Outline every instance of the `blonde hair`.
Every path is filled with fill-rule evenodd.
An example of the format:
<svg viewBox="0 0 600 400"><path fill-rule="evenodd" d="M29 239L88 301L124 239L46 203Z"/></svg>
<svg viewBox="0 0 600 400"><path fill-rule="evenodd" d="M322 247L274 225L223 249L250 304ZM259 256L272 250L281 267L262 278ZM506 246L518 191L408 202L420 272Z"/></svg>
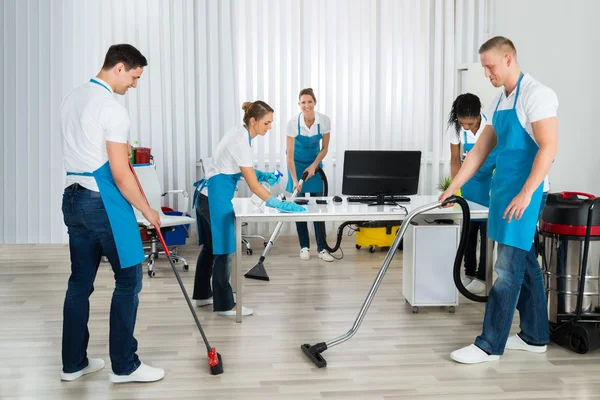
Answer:
<svg viewBox="0 0 600 400"><path fill-rule="evenodd" d="M312 88L304 88L306 89L302 89L299 94L299 99L304 95L310 95L316 103L317 101L314 92Z"/></svg>
<svg viewBox="0 0 600 400"><path fill-rule="evenodd" d="M479 55L487 51L494 49L505 51L510 53L516 57L517 53L516 49L512 41L506 37L500 36L496 36L484 42L479 49Z"/></svg>
<svg viewBox="0 0 600 400"><path fill-rule="evenodd" d="M250 119L253 118L257 121L264 117L268 113L272 113L274 112L273 108L263 101L259 100L253 102L244 102L242 105L242 109L244 110L244 114L243 119L244 123L248 128L250 121Z"/></svg>

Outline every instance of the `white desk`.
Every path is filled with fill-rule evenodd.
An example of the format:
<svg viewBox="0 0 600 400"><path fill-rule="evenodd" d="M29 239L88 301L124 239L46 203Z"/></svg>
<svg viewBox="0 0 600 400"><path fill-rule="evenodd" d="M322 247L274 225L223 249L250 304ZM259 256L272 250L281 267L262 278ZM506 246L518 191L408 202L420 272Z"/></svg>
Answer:
<svg viewBox="0 0 600 400"><path fill-rule="evenodd" d="M277 222L282 221L286 222L309 221L352 221L403 220L406 215L404 210L396 206L371 206L359 203L348 203L343 195L343 203L334 203L329 196L327 205L315 205L315 198L309 198L310 202L306 207L308 212L298 213L283 213L264 205L258 209L248 198L233 198L235 218L236 246L236 253L233 263L231 281L236 294L237 311L236 322L242 322L243 281L242 260L242 252L241 227L243 222ZM437 208L427 212L423 215L432 215L441 218L451 218L457 220L462 219L462 209L456 204L454 207L441 209ZM437 202L437 196L411 196L411 203L399 203L406 208L408 213L418 207ZM487 219L488 209L475 203L469 202L471 218ZM492 256L488 250L487 264L488 277L491 277ZM488 249L492 247L488 241Z"/></svg>

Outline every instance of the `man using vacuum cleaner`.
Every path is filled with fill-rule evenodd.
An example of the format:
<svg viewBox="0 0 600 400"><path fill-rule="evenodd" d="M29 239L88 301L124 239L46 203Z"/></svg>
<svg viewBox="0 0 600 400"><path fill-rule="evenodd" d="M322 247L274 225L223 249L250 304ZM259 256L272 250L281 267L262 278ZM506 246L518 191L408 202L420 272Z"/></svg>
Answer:
<svg viewBox="0 0 600 400"><path fill-rule="evenodd" d="M480 59L486 75L494 86L504 88L493 102L487 125L448 189L438 198L443 201L453 195L480 169L487 157L495 147L497 154L496 169L492 183L488 225L488 236L498 243L498 257L495 267L498 277L488 297L482 333L473 344L453 352L451 358L460 363L470 364L498 360L504 349L529 351L535 353L545 352L549 337L549 327L543 278L533 242L538 219L545 202L543 194L543 182L549 171L557 151L558 133L557 109L558 101L555 92L519 70L515 46L508 38L494 36L479 48ZM516 306L520 314L520 334L508 337Z"/></svg>
<svg viewBox="0 0 600 400"><path fill-rule="evenodd" d="M65 224L68 228L71 265L71 271L63 309L62 361L61 381L70 381L103 368L106 362L100 358L87 358L89 335L87 325L89 317L89 298L94 289L93 285L102 256L107 256L113 269L116 282L111 304L109 347L112 368L109 379L113 383L158 381L164 377L164 370L143 364L138 357L134 329L143 275L141 262L145 260L142 243L132 205L139 209L152 225L160 227L159 214L149 206L137 185L136 180L129 167L129 117L126 109L117 102L114 94L125 95L129 88L135 88L148 60L133 46L126 44L110 46L101 70L98 75L69 93L63 101L60 117L63 143L63 161L67 176L62 205Z"/></svg>

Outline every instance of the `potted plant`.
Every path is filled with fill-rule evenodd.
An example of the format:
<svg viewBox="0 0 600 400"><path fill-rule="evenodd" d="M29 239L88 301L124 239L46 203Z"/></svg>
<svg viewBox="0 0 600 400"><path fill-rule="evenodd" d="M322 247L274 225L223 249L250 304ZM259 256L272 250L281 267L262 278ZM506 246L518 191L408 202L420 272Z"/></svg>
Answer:
<svg viewBox="0 0 600 400"><path fill-rule="evenodd" d="M448 176L445 176L441 178L439 184L438 182L437 188L440 194L446 190L447 190L450 185L452 181L452 177Z"/></svg>

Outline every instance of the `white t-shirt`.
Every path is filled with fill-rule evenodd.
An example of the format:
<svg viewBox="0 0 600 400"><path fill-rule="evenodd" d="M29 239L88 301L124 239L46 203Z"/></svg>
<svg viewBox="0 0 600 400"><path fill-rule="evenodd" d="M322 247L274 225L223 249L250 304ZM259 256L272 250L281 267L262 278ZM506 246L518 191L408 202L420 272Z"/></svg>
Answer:
<svg viewBox="0 0 600 400"><path fill-rule="evenodd" d="M92 78L96 83L90 81L76 88L66 95L62 103L60 117L63 148L63 164L66 172L85 173L92 173L104 165L108 160L106 142L128 143L129 137L130 122L128 112L116 99L112 90L107 83L98 78ZM99 191L96 181L93 177L72 175L67 175L66 180L66 186L77 183L90 190Z"/></svg>
<svg viewBox="0 0 600 400"><path fill-rule="evenodd" d="M242 125L231 130L222 138L212 156L210 165L205 172L205 179L209 179L213 176L219 174L226 174L228 175L240 173L240 167L253 167L253 156L250 137L248 130ZM200 192L206 195L207 193L206 187Z"/></svg>
<svg viewBox="0 0 600 400"><path fill-rule="evenodd" d="M315 120L309 129L302 115L297 115L291 118L288 122L286 130L287 136L292 137L296 137L298 134L298 119L300 119L300 133L301 135L309 137L317 135L319 133L318 126L320 123L320 133L324 135L331 132L331 122L329 117L324 114L315 111Z"/></svg>
<svg viewBox="0 0 600 400"><path fill-rule="evenodd" d="M478 130L475 135L469 130L467 131L461 128L457 134L455 127L451 125L449 134L450 136L450 143L455 145L464 144L474 144L478 139L486 126L487 118L485 114L481 113L481 117L482 119ZM466 143L465 142L465 131L466 133Z"/></svg>
<svg viewBox="0 0 600 400"><path fill-rule="evenodd" d="M557 110L559 103L556 93L551 89L533 78L529 74L525 74L521 81L519 94L516 105L517 116L522 126L534 141L535 141L531 124L534 122L557 116ZM493 116L499 100L498 110L512 109L515 104L516 88L506 97L504 89L492 100L488 114L490 117L487 122L488 125L493 125ZM544 192L548 191L549 187L548 176L544 180Z"/></svg>

